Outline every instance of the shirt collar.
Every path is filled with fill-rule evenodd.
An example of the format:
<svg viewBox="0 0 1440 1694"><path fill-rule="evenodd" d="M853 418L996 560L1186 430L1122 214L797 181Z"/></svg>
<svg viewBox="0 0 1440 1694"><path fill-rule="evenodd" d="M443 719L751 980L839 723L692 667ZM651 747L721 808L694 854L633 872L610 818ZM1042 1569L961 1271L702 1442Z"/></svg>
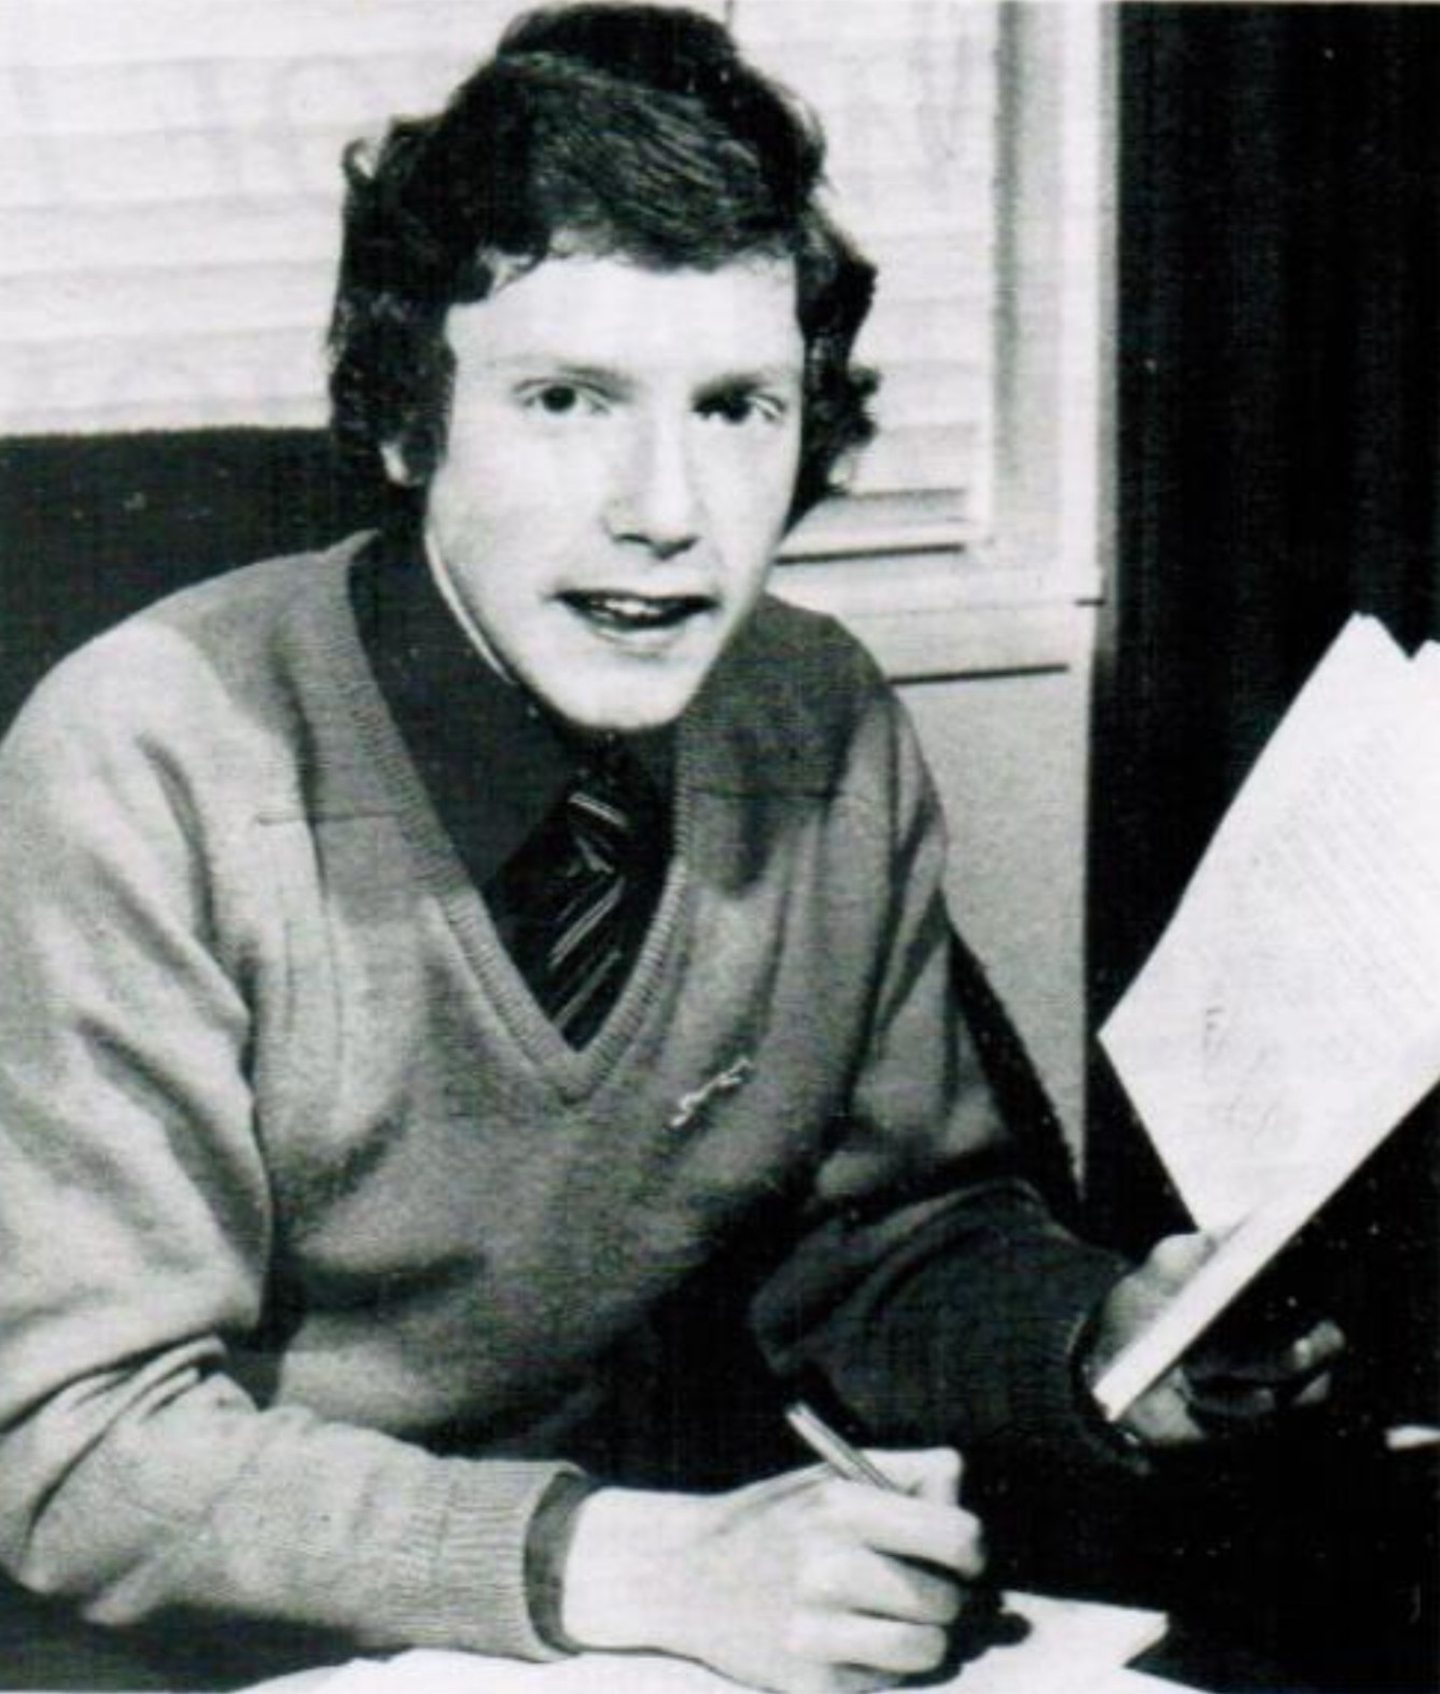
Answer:
<svg viewBox="0 0 1440 1694"><path fill-rule="evenodd" d="M443 599L427 565L419 521L409 516L373 536L351 565L350 598L362 643L382 694L436 810L476 885L483 888L550 814L591 750L586 740L544 711L527 691L506 679L478 652ZM662 802L667 804L673 779L674 735L668 731L623 738Z"/></svg>

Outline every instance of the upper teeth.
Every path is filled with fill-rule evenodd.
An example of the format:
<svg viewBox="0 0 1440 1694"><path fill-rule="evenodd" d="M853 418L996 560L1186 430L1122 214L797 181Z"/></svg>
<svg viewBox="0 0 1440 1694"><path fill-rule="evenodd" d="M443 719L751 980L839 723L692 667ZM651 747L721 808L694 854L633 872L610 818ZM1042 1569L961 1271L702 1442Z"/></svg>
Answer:
<svg viewBox="0 0 1440 1694"><path fill-rule="evenodd" d="M693 605L679 596L654 599L618 593L614 594L596 592L576 596L581 607L621 622L636 624L659 624L671 622L693 609Z"/></svg>
<svg viewBox="0 0 1440 1694"><path fill-rule="evenodd" d="M644 616L664 609L663 604L630 596L620 595L601 595L594 597L597 604L625 616Z"/></svg>

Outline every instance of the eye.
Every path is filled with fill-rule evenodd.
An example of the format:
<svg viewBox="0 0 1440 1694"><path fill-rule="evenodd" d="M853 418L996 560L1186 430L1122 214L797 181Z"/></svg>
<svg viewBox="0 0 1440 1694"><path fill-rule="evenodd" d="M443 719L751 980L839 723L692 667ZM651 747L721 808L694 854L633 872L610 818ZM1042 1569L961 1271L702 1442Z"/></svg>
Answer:
<svg viewBox="0 0 1440 1694"><path fill-rule="evenodd" d="M697 405L697 415L735 427L761 422L780 422L787 413L786 402L778 396L746 388L736 388L723 390L705 397Z"/></svg>
<svg viewBox="0 0 1440 1694"><path fill-rule="evenodd" d="M528 409L538 411L549 417L558 418L602 415L607 408L605 397L576 383L559 381L551 381L528 386L521 394L522 404Z"/></svg>

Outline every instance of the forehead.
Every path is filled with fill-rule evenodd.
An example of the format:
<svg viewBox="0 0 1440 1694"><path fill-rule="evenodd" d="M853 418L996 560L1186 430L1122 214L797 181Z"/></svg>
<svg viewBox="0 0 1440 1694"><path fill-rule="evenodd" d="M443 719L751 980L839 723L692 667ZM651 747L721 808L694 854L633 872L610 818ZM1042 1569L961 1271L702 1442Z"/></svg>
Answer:
<svg viewBox="0 0 1440 1694"><path fill-rule="evenodd" d="M702 382L708 376L758 370L799 373L804 351L796 314L796 279L792 260L749 258L712 269L651 270L618 258L550 258L505 283L485 301L452 307L445 324L460 380L491 370L597 367L640 380L670 376Z"/></svg>

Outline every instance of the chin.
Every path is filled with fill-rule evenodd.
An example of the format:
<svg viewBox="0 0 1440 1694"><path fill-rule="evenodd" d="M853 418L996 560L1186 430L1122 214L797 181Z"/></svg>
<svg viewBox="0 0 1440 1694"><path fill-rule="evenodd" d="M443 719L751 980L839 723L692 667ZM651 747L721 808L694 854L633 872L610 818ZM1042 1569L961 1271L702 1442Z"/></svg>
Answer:
<svg viewBox="0 0 1440 1694"><path fill-rule="evenodd" d="M691 702L698 688L698 680L685 679L684 684L659 686L654 678L641 675L587 690L571 689L548 697L552 709L577 728L594 733L636 733L661 729L677 722Z"/></svg>
<svg viewBox="0 0 1440 1694"><path fill-rule="evenodd" d="M575 728L594 734L633 734L656 731L669 727L683 715L684 705L672 710L618 706L599 710L561 711L561 716Z"/></svg>

